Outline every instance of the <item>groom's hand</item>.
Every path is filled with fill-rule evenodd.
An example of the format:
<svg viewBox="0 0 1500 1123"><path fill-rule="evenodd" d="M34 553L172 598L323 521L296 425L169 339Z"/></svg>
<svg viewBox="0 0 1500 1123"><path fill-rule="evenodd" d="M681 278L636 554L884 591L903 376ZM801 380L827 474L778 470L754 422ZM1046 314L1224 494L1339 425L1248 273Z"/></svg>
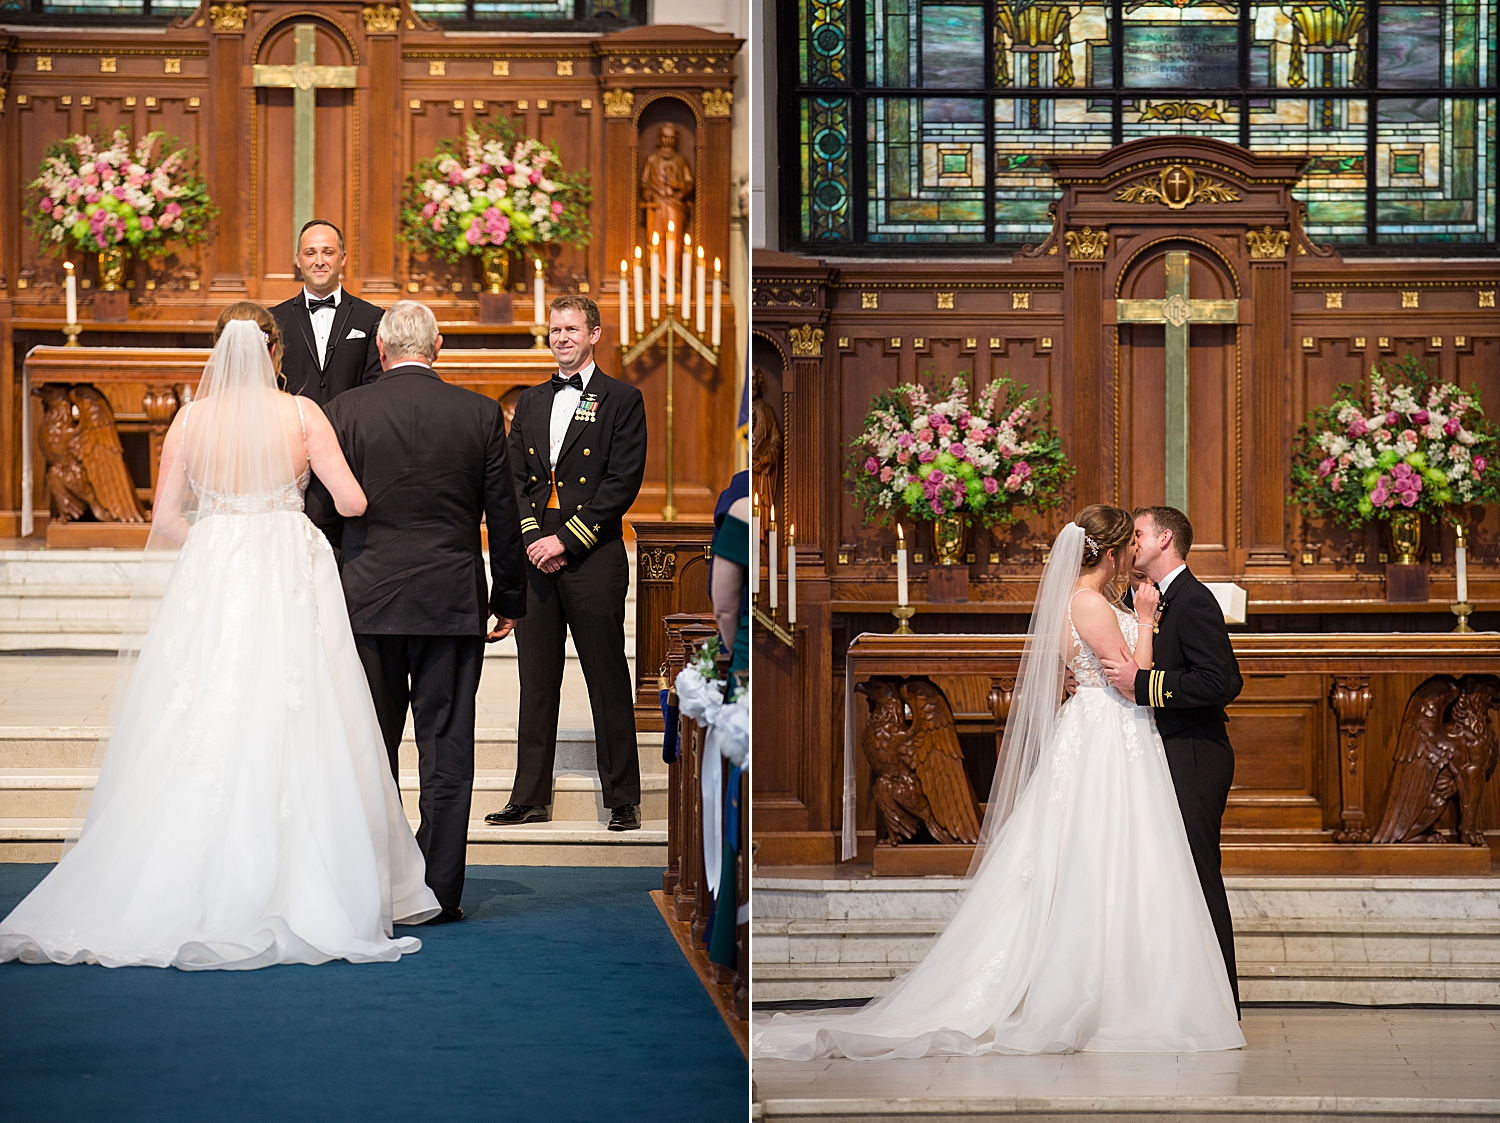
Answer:
<svg viewBox="0 0 1500 1123"><path fill-rule="evenodd" d="M1135 683L1139 668L1133 656L1128 653L1114 658L1104 656L1100 656L1100 662L1105 670L1108 681L1125 696L1133 700L1135 696Z"/></svg>
<svg viewBox="0 0 1500 1123"><path fill-rule="evenodd" d="M516 620L500 616L495 616L496 623L486 635L486 641L492 643L503 639L510 635L515 628Z"/></svg>
<svg viewBox="0 0 1500 1123"><path fill-rule="evenodd" d="M527 555L532 564L545 573L553 573L565 564L565 548L557 534L534 540L527 548Z"/></svg>

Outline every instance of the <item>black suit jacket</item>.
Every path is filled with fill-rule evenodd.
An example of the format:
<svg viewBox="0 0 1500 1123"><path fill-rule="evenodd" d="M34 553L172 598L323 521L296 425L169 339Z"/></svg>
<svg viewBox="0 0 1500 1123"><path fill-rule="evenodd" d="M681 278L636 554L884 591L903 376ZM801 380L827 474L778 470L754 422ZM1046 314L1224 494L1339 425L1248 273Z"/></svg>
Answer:
<svg viewBox="0 0 1500 1123"><path fill-rule="evenodd" d="M1225 707L1241 693L1243 682L1224 622L1222 610L1214 595L1187 569L1173 580L1161 601L1157 633L1153 638L1153 669L1139 671L1135 683L1136 703L1154 708L1158 730L1164 738L1194 733L1221 734L1228 719Z"/></svg>
<svg viewBox="0 0 1500 1123"><path fill-rule="evenodd" d="M623 537L622 520L639 493L645 469L647 430L643 398L638 388L607 376L597 366L568 428L557 463L558 500L563 522L558 535L569 555L580 557L600 545ZM525 389L517 403L511 429L511 459L525 545L542 536L540 521L551 491L550 430L554 389L550 381Z"/></svg>
<svg viewBox="0 0 1500 1123"><path fill-rule="evenodd" d="M321 406L348 389L375 381L380 377L381 369L375 333L383 314L382 309L343 290L340 296L328 342L329 353L321 369L317 360L315 336L304 292L270 309L283 335L282 371L288 392L309 397Z"/></svg>
<svg viewBox="0 0 1500 1123"><path fill-rule="evenodd" d="M485 635L491 614L517 619L525 614L525 565L502 410L496 401L445 382L428 367L406 366L389 371L378 382L344 393L324 407L343 451L369 502L365 515L342 521L342 581L353 632L366 634ZM481 546L480 515L488 528L492 588L487 591ZM333 538L338 533L330 507L311 516Z"/></svg>

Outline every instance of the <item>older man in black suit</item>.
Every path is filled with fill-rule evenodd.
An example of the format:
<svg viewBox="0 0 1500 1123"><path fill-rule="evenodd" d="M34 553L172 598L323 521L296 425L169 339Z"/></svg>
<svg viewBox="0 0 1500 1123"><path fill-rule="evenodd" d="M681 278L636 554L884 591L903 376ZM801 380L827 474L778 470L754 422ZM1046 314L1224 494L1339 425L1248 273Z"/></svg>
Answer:
<svg viewBox="0 0 1500 1123"><path fill-rule="evenodd" d="M345 257L343 234L330 222L316 218L305 225L299 234L297 264L304 278L304 291L271 309L284 338L282 369L288 391L310 398L323 407L337 395L353 387L375 381L382 373L375 332L383 314L380 308L343 290L340 279Z"/></svg>
<svg viewBox="0 0 1500 1123"><path fill-rule="evenodd" d="M384 373L376 383L352 389L325 408L350 466L369 499L365 515L345 522L342 529L342 580L352 626L394 773L408 707L412 712L419 757L421 823L416 836L427 862L426 878L444 911L429 924L459 920L473 779L475 710L485 644L505 638L526 610L526 566L503 412L496 401L442 381L432 368L442 342L432 311L415 301L395 303L379 324L378 346ZM488 530L490 583L488 591L481 546L481 515Z"/></svg>

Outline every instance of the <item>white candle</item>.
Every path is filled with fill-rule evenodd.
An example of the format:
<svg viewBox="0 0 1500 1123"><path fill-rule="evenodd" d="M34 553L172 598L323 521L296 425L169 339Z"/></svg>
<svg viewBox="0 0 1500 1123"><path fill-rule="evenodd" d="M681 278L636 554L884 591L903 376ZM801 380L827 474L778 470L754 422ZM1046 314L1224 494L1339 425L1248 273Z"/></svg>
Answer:
<svg viewBox="0 0 1500 1123"><path fill-rule="evenodd" d="M622 258L620 265L619 306L620 322L619 326L621 346L628 346L630 342L628 262Z"/></svg>
<svg viewBox="0 0 1500 1123"><path fill-rule="evenodd" d="M769 572L768 576L769 602L771 611L774 615L779 603L778 585L778 553L777 546L778 534L776 526L776 516L774 503L771 507L768 535L768 554Z"/></svg>
<svg viewBox="0 0 1500 1123"><path fill-rule="evenodd" d="M692 261L692 239L690 234L685 234L683 241L682 266L681 278L682 282L682 308L681 317L684 325L689 324L691 315L692 279L691 265Z"/></svg>
<svg viewBox="0 0 1500 1123"><path fill-rule="evenodd" d="M720 346L721 338L721 262L717 256L714 260L712 325L711 345L716 348Z"/></svg>
<svg viewBox="0 0 1500 1123"><path fill-rule="evenodd" d="M897 575L898 579L898 605L904 607L908 605L908 555L902 526L898 523Z"/></svg>
<svg viewBox="0 0 1500 1123"><path fill-rule="evenodd" d="M758 491L753 496L749 531L750 545L750 564L748 574L748 581L752 601L756 599L759 589L759 571L760 549L759 533L760 523L760 504Z"/></svg>
<svg viewBox="0 0 1500 1123"><path fill-rule="evenodd" d="M1460 604L1467 603L1467 591L1466 547L1458 546L1455 551L1457 586L1457 599Z"/></svg>
<svg viewBox="0 0 1500 1123"><path fill-rule="evenodd" d="M705 298L705 280L706 272L704 251L701 245L697 247L696 281L697 295L696 330L700 338L705 330L706 303Z"/></svg>
<svg viewBox="0 0 1500 1123"><path fill-rule="evenodd" d="M675 222L669 220L667 230L666 253L666 303L669 310L675 302L676 258L676 245Z"/></svg>
<svg viewBox="0 0 1500 1123"><path fill-rule="evenodd" d="M796 562L795 539L795 525L790 523L787 538L787 614L789 628L796 624Z"/></svg>
<svg viewBox="0 0 1500 1123"><path fill-rule="evenodd" d="M543 262L537 257L534 261L535 270L534 283L534 323L539 324L547 323L545 300Z"/></svg>
<svg viewBox="0 0 1500 1123"><path fill-rule="evenodd" d="M75 268L72 262L65 262L66 323L72 325L77 324L77 294Z"/></svg>
<svg viewBox="0 0 1500 1123"><path fill-rule="evenodd" d="M641 246L635 246L634 251L634 302L635 330L638 336L644 334L643 281L642 250Z"/></svg>
<svg viewBox="0 0 1500 1123"><path fill-rule="evenodd" d="M660 283L661 279L660 258L660 238L658 233L653 232L652 236L650 260L651 292L651 318L653 325L660 320Z"/></svg>

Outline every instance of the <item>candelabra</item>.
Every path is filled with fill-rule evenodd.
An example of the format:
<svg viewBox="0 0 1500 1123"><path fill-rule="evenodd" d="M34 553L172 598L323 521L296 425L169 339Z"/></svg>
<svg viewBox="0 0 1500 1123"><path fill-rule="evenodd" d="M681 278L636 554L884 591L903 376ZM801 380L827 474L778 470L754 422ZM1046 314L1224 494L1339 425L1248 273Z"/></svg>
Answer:
<svg viewBox="0 0 1500 1123"><path fill-rule="evenodd" d="M665 501L661 516L666 521L674 521L677 513L674 503L674 396L675 340L680 339L716 369L720 362L720 347L711 345L679 315L674 304L669 302L662 314L636 343L618 348L621 370L638 360L660 342L664 342L666 362L665 441Z"/></svg>

